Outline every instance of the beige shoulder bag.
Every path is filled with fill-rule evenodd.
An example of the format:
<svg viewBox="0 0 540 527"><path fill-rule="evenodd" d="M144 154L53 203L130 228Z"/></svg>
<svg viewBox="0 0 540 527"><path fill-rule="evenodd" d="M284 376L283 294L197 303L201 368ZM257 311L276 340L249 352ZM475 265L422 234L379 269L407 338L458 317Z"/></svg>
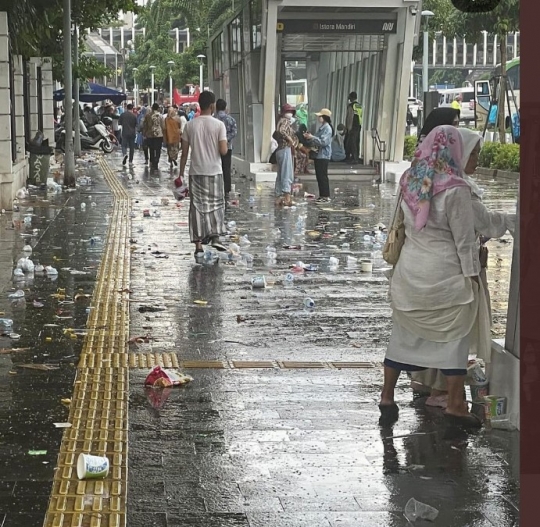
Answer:
<svg viewBox="0 0 540 527"><path fill-rule="evenodd" d="M387 263L394 266L397 264L405 239L404 213L401 207L402 201L402 193L400 189L396 207L391 227L389 231L387 239L382 252L383 258Z"/></svg>

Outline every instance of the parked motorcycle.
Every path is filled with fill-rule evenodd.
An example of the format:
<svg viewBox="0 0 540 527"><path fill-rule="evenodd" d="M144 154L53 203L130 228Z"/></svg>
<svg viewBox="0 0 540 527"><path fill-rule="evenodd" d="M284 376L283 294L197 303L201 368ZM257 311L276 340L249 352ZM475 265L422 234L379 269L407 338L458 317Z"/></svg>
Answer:
<svg viewBox="0 0 540 527"><path fill-rule="evenodd" d="M81 120L80 132L81 142L81 147L83 150L102 149L104 153L110 153L113 151L114 147L110 139L105 125L101 121L88 129ZM66 130L62 123L56 128L55 132L56 148L65 153L65 138Z"/></svg>

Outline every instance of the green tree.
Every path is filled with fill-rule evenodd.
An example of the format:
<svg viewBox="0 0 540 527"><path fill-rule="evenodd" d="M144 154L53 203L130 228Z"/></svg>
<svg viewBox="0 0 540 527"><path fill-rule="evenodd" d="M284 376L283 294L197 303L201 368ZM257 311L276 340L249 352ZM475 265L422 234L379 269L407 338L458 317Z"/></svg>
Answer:
<svg viewBox="0 0 540 527"><path fill-rule="evenodd" d="M53 63L53 73L56 80L63 80L63 71L61 66L64 59L62 54L63 38L63 0L26 0L22 1L0 0L0 11L8 12L8 24L10 35L10 44L12 53L21 55L26 59L35 56L45 56L52 57ZM72 22L79 27L82 36L87 29L94 30L117 20L119 11L130 12L138 12L139 8L134 0L72 0ZM81 77L90 77L97 76L103 70L92 57L85 58L81 55L78 73ZM81 42L80 48L82 52L83 47Z"/></svg>

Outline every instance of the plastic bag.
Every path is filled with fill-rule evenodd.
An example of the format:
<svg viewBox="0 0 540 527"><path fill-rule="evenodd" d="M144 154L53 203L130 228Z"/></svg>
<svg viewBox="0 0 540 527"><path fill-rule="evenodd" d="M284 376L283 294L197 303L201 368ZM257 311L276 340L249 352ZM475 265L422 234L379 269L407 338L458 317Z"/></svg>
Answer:
<svg viewBox="0 0 540 527"><path fill-rule="evenodd" d="M176 386L185 384L193 380L193 378L189 376L172 370L164 369L159 366L155 366L148 375L145 381L145 386L152 386L157 388Z"/></svg>

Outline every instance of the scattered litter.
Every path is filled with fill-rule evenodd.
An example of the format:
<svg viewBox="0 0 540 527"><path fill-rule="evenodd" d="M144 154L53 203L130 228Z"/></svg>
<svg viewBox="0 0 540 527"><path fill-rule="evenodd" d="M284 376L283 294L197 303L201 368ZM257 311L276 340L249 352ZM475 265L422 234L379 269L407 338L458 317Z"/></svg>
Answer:
<svg viewBox="0 0 540 527"><path fill-rule="evenodd" d="M156 340L148 334L144 335L145 336L131 337L128 341L128 343L148 343L152 340Z"/></svg>
<svg viewBox="0 0 540 527"><path fill-rule="evenodd" d="M61 398L61 403L64 405L68 406L71 405L71 399L67 398L63 398L62 400Z"/></svg>
<svg viewBox="0 0 540 527"><path fill-rule="evenodd" d="M251 282L252 286L252 288L257 289L262 289L266 288L267 284L266 279L264 276L257 276L252 278Z"/></svg>
<svg viewBox="0 0 540 527"><path fill-rule="evenodd" d="M58 270L51 266L46 266L45 268L45 272L49 275L58 275Z"/></svg>
<svg viewBox="0 0 540 527"><path fill-rule="evenodd" d="M304 301L304 306L309 309L311 309L315 307L315 303L313 299L309 298L306 298Z"/></svg>
<svg viewBox="0 0 540 527"><path fill-rule="evenodd" d="M81 453L78 458L77 465L77 475L80 480L91 479L101 479L107 477L109 470L109 461L107 457L103 456L98 456Z"/></svg>
<svg viewBox="0 0 540 527"><path fill-rule="evenodd" d="M38 308L43 308L44 306L44 304L43 303L38 301L39 300L34 300L33 303L33 307Z"/></svg>
<svg viewBox="0 0 540 527"><path fill-rule="evenodd" d="M34 456L38 456L47 455L48 451L46 450L29 450L28 453L28 455Z"/></svg>
<svg viewBox="0 0 540 527"><path fill-rule="evenodd" d="M71 428L72 426L72 424L70 423L64 422L66 423L53 423L56 428Z"/></svg>
<svg viewBox="0 0 540 527"><path fill-rule="evenodd" d="M15 292L8 295L8 298L23 298L25 295L24 291L20 289Z"/></svg>
<svg viewBox="0 0 540 527"><path fill-rule="evenodd" d="M9 333L9 338L11 338L13 340L18 340L22 337L21 336L20 334L13 333Z"/></svg>
<svg viewBox="0 0 540 527"><path fill-rule="evenodd" d="M436 509L428 505L411 498L407 503L404 510L404 515L407 520L411 522L414 522L418 520L425 520L433 522L437 517L440 512Z"/></svg>
<svg viewBox="0 0 540 527"><path fill-rule="evenodd" d="M208 303L208 301L202 300L195 300L194 303L195 304L203 306L206 306Z"/></svg>
<svg viewBox="0 0 540 527"><path fill-rule="evenodd" d="M15 353L17 353L30 350L32 348L4 348L0 349L0 355L5 355Z"/></svg>
<svg viewBox="0 0 540 527"><path fill-rule="evenodd" d="M31 246L29 245L25 245L23 248L23 252L28 253L32 253L33 250Z"/></svg>
<svg viewBox="0 0 540 527"><path fill-rule="evenodd" d="M237 323L241 323L246 321L247 319L247 318L241 315L237 315Z"/></svg>
<svg viewBox="0 0 540 527"><path fill-rule="evenodd" d="M193 380L191 376L183 374L179 372L162 368L159 366L155 366L148 375L145 380L145 385L154 387L155 388L160 388L178 386L185 384Z"/></svg>

